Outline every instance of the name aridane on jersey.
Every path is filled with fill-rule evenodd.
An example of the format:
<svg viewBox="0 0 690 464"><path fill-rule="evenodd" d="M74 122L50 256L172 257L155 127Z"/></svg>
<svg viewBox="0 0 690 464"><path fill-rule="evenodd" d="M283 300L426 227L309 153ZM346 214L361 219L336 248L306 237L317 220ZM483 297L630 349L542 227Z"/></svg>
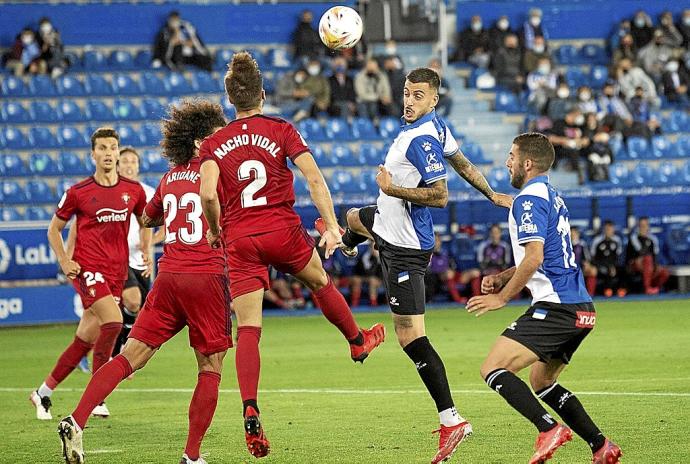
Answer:
<svg viewBox="0 0 690 464"><path fill-rule="evenodd" d="M394 141L386 156L385 167L391 174L395 185L408 188L426 187L447 177L446 170L443 158L455 154L459 147L443 121L433 111L411 124L403 125L399 134ZM414 204L392 197L380 192L377 202L377 210L373 230L385 241L396 246L413 249L430 250L434 245L433 224L430 211L427 207Z"/></svg>
<svg viewBox="0 0 690 464"><path fill-rule="evenodd" d="M200 178L200 173L194 171L186 170L181 172L174 171L170 171L166 179L166 186L176 181L188 181L195 185Z"/></svg>
<svg viewBox="0 0 690 464"><path fill-rule="evenodd" d="M540 176L529 181L515 198L509 216L509 228L516 267L520 265L525 256L524 244L534 241L544 242L544 256L543 263L526 285L533 295L533 303L540 302L566 303L571 304L592 302L586 290L581 270L577 265L570 238L569 212L565 203L556 190L549 184L547 176Z"/></svg>
<svg viewBox="0 0 690 464"><path fill-rule="evenodd" d="M263 135L250 133L236 135L228 139L212 152L220 159L223 159L228 153L239 147L250 145L264 149L273 157L277 157L280 147L273 141Z"/></svg>

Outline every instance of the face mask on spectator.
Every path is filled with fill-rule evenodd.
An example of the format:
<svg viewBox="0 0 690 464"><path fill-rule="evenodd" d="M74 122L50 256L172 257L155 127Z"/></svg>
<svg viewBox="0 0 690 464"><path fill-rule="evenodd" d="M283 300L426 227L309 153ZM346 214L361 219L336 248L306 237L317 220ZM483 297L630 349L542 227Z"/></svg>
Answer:
<svg viewBox="0 0 690 464"><path fill-rule="evenodd" d="M311 76L317 76L320 72L320 66L316 65L311 65L307 67L307 73Z"/></svg>
<svg viewBox="0 0 690 464"><path fill-rule="evenodd" d="M181 21L178 19L173 19L169 21L169 24L170 28L174 29L178 29L180 27Z"/></svg>
<svg viewBox="0 0 690 464"><path fill-rule="evenodd" d="M549 74L551 70L551 66L548 64L543 64L538 66L538 71L542 74Z"/></svg>
<svg viewBox="0 0 690 464"><path fill-rule="evenodd" d="M498 30L499 29L503 31L507 30L509 26L509 21L506 19L500 19L497 23Z"/></svg>
<svg viewBox="0 0 690 464"><path fill-rule="evenodd" d="M585 117L581 114L575 118L574 123L577 126L582 126L585 122Z"/></svg>
<svg viewBox="0 0 690 464"><path fill-rule="evenodd" d="M297 84L300 84L304 82L305 78L304 74L302 73L297 73L299 74L295 74L294 79Z"/></svg>
<svg viewBox="0 0 690 464"><path fill-rule="evenodd" d="M685 16L683 19L683 24L687 26L690 26L690 16Z"/></svg>
<svg viewBox="0 0 690 464"><path fill-rule="evenodd" d="M40 26L40 32L45 35L46 34L50 33L53 29L52 25L51 24L46 22L47 23L42 23Z"/></svg>
<svg viewBox="0 0 690 464"><path fill-rule="evenodd" d="M580 93L579 98L581 101L585 102L590 100L591 98L591 93L587 91L584 91Z"/></svg>
<svg viewBox="0 0 690 464"><path fill-rule="evenodd" d="M635 18L634 22L637 27L640 28L644 27L646 23L645 18L641 16Z"/></svg>
<svg viewBox="0 0 690 464"><path fill-rule="evenodd" d="M21 40L23 44L23 45L27 46L33 43L34 40L32 35L30 34L26 34L21 36Z"/></svg>
<svg viewBox="0 0 690 464"><path fill-rule="evenodd" d="M336 65L334 69L336 73L343 73L346 71L346 67L343 65Z"/></svg>
<svg viewBox="0 0 690 464"><path fill-rule="evenodd" d="M530 19L530 24L534 27L538 27L541 23L541 18L538 16L532 16Z"/></svg>
<svg viewBox="0 0 690 464"><path fill-rule="evenodd" d="M677 61L669 61L666 65L666 70L673 73L678 71L679 65Z"/></svg>
<svg viewBox="0 0 690 464"><path fill-rule="evenodd" d="M395 46L386 46L385 49L385 54L389 56L394 55L396 55L397 51L397 47Z"/></svg>
<svg viewBox="0 0 690 464"><path fill-rule="evenodd" d="M570 93L568 88L562 87L557 90L557 94L558 98L565 99L569 97Z"/></svg>
<svg viewBox="0 0 690 464"><path fill-rule="evenodd" d="M482 27L482 23L481 21L471 22L471 28L474 32L478 32L481 31Z"/></svg>
<svg viewBox="0 0 690 464"><path fill-rule="evenodd" d="M540 54L544 52L545 50L545 46L542 44L541 44L534 45L533 50L533 51Z"/></svg>

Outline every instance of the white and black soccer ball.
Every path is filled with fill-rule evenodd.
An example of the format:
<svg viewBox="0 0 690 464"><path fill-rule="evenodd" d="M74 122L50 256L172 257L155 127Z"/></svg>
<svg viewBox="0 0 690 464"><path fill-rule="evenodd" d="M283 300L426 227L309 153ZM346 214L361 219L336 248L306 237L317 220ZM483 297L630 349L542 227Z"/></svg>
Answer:
<svg viewBox="0 0 690 464"><path fill-rule="evenodd" d="M322 41L328 48L335 50L346 49L354 47L360 41L363 31L363 25L362 20L358 13L353 9L345 6L335 6L326 11L322 16L319 23L319 34Z"/></svg>

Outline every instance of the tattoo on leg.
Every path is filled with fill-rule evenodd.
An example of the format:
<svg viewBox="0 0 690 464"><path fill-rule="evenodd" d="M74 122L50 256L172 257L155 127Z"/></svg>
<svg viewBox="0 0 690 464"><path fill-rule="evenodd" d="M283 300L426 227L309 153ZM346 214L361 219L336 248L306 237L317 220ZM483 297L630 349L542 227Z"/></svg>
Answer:
<svg viewBox="0 0 690 464"><path fill-rule="evenodd" d="M394 323L396 328L404 329L408 329L413 327L413 321L412 317L408 316L397 316L394 321Z"/></svg>

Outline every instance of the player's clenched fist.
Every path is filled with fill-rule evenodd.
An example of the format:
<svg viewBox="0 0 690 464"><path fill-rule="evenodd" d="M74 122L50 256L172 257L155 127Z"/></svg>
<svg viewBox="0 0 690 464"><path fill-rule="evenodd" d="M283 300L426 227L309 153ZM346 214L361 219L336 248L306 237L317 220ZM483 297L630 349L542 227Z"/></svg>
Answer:
<svg viewBox="0 0 690 464"><path fill-rule="evenodd" d="M392 176L390 172L386 170L386 168L382 165L378 165L378 171L376 177L376 181L378 186L384 193L388 192L392 183Z"/></svg>
<svg viewBox="0 0 690 464"><path fill-rule="evenodd" d="M206 236L208 242L212 249L213 248L219 248L221 245L221 232L219 229L218 232L214 234L211 230L210 227L207 231Z"/></svg>
<svg viewBox="0 0 690 464"><path fill-rule="evenodd" d="M68 279L73 279L77 277L81 272L81 268L79 264L75 261L69 259L64 261L60 262L60 265L63 272Z"/></svg>
<svg viewBox="0 0 690 464"><path fill-rule="evenodd" d="M495 275L486 276L482 279L481 286L481 292L484 294L491 294L496 292L500 290L500 283L498 277Z"/></svg>

